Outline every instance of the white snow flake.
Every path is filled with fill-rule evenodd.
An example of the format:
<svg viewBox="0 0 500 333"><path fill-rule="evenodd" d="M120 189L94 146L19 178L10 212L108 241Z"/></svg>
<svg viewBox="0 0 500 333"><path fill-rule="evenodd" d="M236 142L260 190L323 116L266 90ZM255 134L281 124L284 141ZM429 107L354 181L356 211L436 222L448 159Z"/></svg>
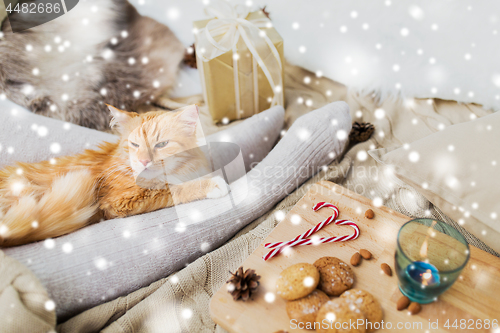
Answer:
<svg viewBox="0 0 500 333"><path fill-rule="evenodd" d="M180 12L179 9L175 8L170 8L167 13L168 18L172 20L176 20L180 16Z"/></svg>
<svg viewBox="0 0 500 333"><path fill-rule="evenodd" d="M55 142L50 145L50 151L55 154L59 153L61 150L61 145L59 143Z"/></svg>
<svg viewBox="0 0 500 333"><path fill-rule="evenodd" d="M374 114L377 119L383 119L385 116L385 110L379 108L375 110Z"/></svg>
<svg viewBox="0 0 500 333"><path fill-rule="evenodd" d="M53 239L49 238L44 241L44 244L45 248L49 249L53 249L55 246L55 241Z"/></svg>
<svg viewBox="0 0 500 333"><path fill-rule="evenodd" d="M375 207L379 207L383 205L383 199L379 197L375 197L372 202Z"/></svg>
<svg viewBox="0 0 500 333"><path fill-rule="evenodd" d="M337 131L337 138L340 140L344 140L346 139L348 135L346 131L341 129Z"/></svg>
<svg viewBox="0 0 500 333"><path fill-rule="evenodd" d="M363 161L367 160L368 156L367 152L364 150L359 150L357 154L357 158L359 161Z"/></svg>
<svg viewBox="0 0 500 333"><path fill-rule="evenodd" d="M109 265L108 261L104 258L103 257L99 257L94 259L94 264L99 270L103 270L107 269Z"/></svg>
<svg viewBox="0 0 500 333"><path fill-rule="evenodd" d="M420 158L420 156L418 152L414 151L412 151L408 156L410 161L414 163L418 162Z"/></svg>
<svg viewBox="0 0 500 333"><path fill-rule="evenodd" d="M296 225L300 224L301 220L302 220L300 216L296 214L293 214L290 219L291 223Z"/></svg>
<svg viewBox="0 0 500 333"><path fill-rule="evenodd" d="M44 126L41 126L37 127L37 134L41 137L45 137L48 133L48 129Z"/></svg>
<svg viewBox="0 0 500 333"><path fill-rule="evenodd" d="M297 136L298 136L300 140L305 141L309 139L311 135L311 133L306 128L302 128L298 131Z"/></svg>
<svg viewBox="0 0 500 333"><path fill-rule="evenodd" d="M308 276L309 277L304 278L303 282L304 286L309 287L313 286L315 281L316 280L312 277Z"/></svg>
<svg viewBox="0 0 500 333"><path fill-rule="evenodd" d="M274 293L270 292L268 292L265 294L265 298L266 302L270 303L274 302L275 298L275 297Z"/></svg>
<svg viewBox="0 0 500 333"><path fill-rule="evenodd" d="M285 213L283 211L279 210L276 213L275 211L275 216L276 220L281 221L285 218Z"/></svg>
<svg viewBox="0 0 500 333"><path fill-rule="evenodd" d="M62 247L63 252L68 254L72 252L73 248L73 245L71 243L67 242L68 243L64 243Z"/></svg>
<svg viewBox="0 0 500 333"><path fill-rule="evenodd" d="M54 301L52 300L47 300L44 304L45 309L48 311L53 311L55 309L56 305Z"/></svg>
<svg viewBox="0 0 500 333"><path fill-rule="evenodd" d="M183 309L181 313L183 318L186 319L190 319L192 317L193 313L191 309L186 308L184 309Z"/></svg>
<svg viewBox="0 0 500 333"><path fill-rule="evenodd" d="M423 19L425 15L423 9L416 5L413 5L409 7L409 13L414 19L419 21Z"/></svg>

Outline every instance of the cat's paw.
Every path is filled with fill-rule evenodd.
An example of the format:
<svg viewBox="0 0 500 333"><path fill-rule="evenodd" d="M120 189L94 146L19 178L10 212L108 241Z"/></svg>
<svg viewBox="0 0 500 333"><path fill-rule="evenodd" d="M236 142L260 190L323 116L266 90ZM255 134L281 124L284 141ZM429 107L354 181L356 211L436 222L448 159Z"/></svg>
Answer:
<svg viewBox="0 0 500 333"><path fill-rule="evenodd" d="M208 192L206 198L212 199L213 198L219 198L224 196L228 194L229 190L228 192L229 187L228 185L222 177L218 176L211 178L211 182L213 183L214 187L211 191Z"/></svg>

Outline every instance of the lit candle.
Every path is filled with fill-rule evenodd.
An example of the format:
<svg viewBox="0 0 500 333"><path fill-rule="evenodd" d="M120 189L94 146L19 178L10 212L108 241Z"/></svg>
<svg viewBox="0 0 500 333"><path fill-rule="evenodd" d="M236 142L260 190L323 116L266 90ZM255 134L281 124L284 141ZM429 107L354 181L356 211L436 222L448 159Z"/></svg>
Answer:
<svg viewBox="0 0 500 333"><path fill-rule="evenodd" d="M435 266L429 263L424 262L420 261L416 261L407 266L406 273L411 279L417 282L422 284L423 287L436 286L440 284L440 277L439 272Z"/></svg>
<svg viewBox="0 0 500 333"><path fill-rule="evenodd" d="M399 231L395 259L395 267L399 282L399 287L402 293L412 301L424 304L436 301L439 295L448 290L460 275L469 258L469 249L466 240L458 231L448 224L432 219L416 219L406 223Z"/></svg>

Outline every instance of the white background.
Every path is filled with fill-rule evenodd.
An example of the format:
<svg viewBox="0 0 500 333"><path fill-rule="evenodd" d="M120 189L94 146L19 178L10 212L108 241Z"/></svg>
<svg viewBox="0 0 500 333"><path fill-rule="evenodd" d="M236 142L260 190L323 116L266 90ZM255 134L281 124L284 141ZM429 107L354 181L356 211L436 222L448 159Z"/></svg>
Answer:
<svg viewBox="0 0 500 333"><path fill-rule="evenodd" d="M362 91L376 91L383 97L393 94L401 94L407 97L437 97L481 104L488 108L500 109L500 1L490 0L425 0L417 1L395 0L256 0L248 3L253 10L267 4L274 25L285 41L285 56L291 62L313 71L320 71L326 76ZM139 11L169 26L186 46L193 43L192 21L207 18L203 11L207 0L131 0ZM199 91L196 74L187 75L182 75L183 86L180 95ZM231 0L235 4L245 4L245 1Z"/></svg>

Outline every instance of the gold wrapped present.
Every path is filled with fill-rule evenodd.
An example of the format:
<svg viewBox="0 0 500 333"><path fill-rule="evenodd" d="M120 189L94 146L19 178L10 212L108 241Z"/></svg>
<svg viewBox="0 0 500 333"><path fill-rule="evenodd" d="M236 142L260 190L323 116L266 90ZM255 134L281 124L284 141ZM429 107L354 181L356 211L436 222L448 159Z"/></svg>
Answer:
<svg viewBox="0 0 500 333"><path fill-rule="evenodd" d="M284 73L283 39L273 27L271 22L262 11L258 11L249 13L247 7L241 6L232 7L228 2L221 0L213 0L206 11L216 18L194 22L195 42L196 47L197 65L200 74L204 97L214 121L219 122L225 118L232 120L248 117L276 105L284 105L283 79Z"/></svg>

